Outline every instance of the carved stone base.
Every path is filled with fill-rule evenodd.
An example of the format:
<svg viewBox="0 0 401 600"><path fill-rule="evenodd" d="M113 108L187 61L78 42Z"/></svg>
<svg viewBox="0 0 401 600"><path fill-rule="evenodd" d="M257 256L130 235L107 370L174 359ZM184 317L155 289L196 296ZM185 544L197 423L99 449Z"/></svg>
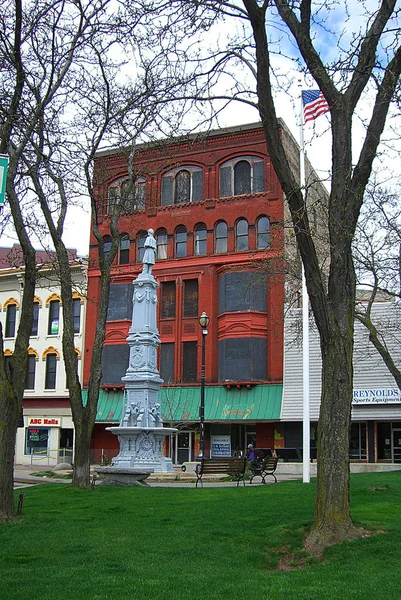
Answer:
<svg viewBox="0 0 401 600"><path fill-rule="evenodd" d="M126 469L115 467L98 467L94 469L100 480L100 485L127 486L150 486L145 480L148 478L152 471L151 470L145 471L138 469Z"/></svg>

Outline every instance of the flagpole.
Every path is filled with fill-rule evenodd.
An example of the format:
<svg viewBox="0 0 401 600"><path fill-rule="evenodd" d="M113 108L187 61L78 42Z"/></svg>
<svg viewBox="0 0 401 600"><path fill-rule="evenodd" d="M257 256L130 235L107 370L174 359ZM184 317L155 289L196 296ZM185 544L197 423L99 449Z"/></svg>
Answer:
<svg viewBox="0 0 401 600"><path fill-rule="evenodd" d="M302 344L303 350L302 354L303 358L303 483L310 483L310 386L309 375L310 377L309 360L309 301L306 283L305 272L302 260L302 325L303 339ZM305 172L304 124L304 114L302 98L302 83L299 79L300 96L299 99L300 112L299 117L300 159L300 186L305 200L305 185L306 181Z"/></svg>

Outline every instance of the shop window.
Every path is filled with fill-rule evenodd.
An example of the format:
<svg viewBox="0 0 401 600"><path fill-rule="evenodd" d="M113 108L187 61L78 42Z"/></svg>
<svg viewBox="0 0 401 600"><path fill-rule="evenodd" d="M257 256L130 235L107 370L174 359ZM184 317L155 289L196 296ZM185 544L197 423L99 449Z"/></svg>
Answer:
<svg viewBox="0 0 401 600"><path fill-rule="evenodd" d="M203 174L202 168L194 166L187 165L171 170L162 177L162 205L169 205L202 200Z"/></svg>
<svg viewBox="0 0 401 600"><path fill-rule="evenodd" d="M33 307L33 319L32 323L31 336L37 336L38 334L39 311L39 304L38 302L34 302Z"/></svg>
<svg viewBox="0 0 401 600"><path fill-rule="evenodd" d="M215 254L223 253L227 252L227 224L223 221L221 221L215 225Z"/></svg>
<svg viewBox="0 0 401 600"><path fill-rule="evenodd" d="M161 318L175 318L176 310L176 287L175 282L163 282L161 285Z"/></svg>
<svg viewBox="0 0 401 600"><path fill-rule="evenodd" d="M52 300L49 304L49 312L48 331L48 335L57 335L59 332L59 324L60 304L60 300Z"/></svg>
<svg viewBox="0 0 401 600"><path fill-rule="evenodd" d="M236 195L247 194L264 191L265 189L264 161L261 157L247 156L243 156L227 161L220 166L220 197L224 197Z"/></svg>
<svg viewBox="0 0 401 600"><path fill-rule="evenodd" d="M182 347L182 383L195 383L197 380L197 341L190 342L183 342Z"/></svg>
<svg viewBox="0 0 401 600"><path fill-rule="evenodd" d="M142 231L138 233L137 240L137 262L142 262L145 251L145 243L147 236L147 232L143 231Z"/></svg>
<svg viewBox="0 0 401 600"><path fill-rule="evenodd" d="M157 258L163 260L163 259L167 259L167 250L168 238L166 229L162 228L162 229L157 230L156 234L157 250Z"/></svg>
<svg viewBox="0 0 401 600"><path fill-rule="evenodd" d="M46 357L46 361L45 384L45 389L53 390L56 389L56 382L57 360L57 355L52 353L48 353Z"/></svg>
<svg viewBox="0 0 401 600"><path fill-rule="evenodd" d="M175 257L185 257L187 254L187 231L184 226L180 226L176 228L175 237Z"/></svg>
<svg viewBox="0 0 401 600"><path fill-rule="evenodd" d="M206 225L202 224L198 224L195 228L195 232L194 241L195 244L194 249L195 250L194 255L206 255L207 251L207 232Z"/></svg>
<svg viewBox="0 0 401 600"><path fill-rule="evenodd" d="M120 241L119 252L119 264L129 264L129 256L130 242L129 235L124 233L121 237Z"/></svg>
<svg viewBox="0 0 401 600"><path fill-rule="evenodd" d="M108 191L108 201L107 210L108 214L112 214L118 202L119 202L119 212L132 212L144 209L145 207L145 189L146 181L144 177L139 177L133 182L127 179L121 182L117 182L111 186Z"/></svg>
<svg viewBox="0 0 401 600"><path fill-rule="evenodd" d="M161 343L160 348L160 363L159 368L160 376L165 383L169 383L174 382L174 350L175 344L170 342L168 343Z"/></svg>
<svg viewBox="0 0 401 600"><path fill-rule="evenodd" d="M198 317L198 280L185 280L183 286L184 284L183 303L183 317Z"/></svg>
<svg viewBox="0 0 401 600"><path fill-rule="evenodd" d="M28 355L27 366L25 384L25 389L28 390L34 390L35 388L35 384L36 362L36 357L33 353Z"/></svg>
<svg viewBox="0 0 401 600"><path fill-rule="evenodd" d="M75 335L80 333L81 313L81 300L78 298L74 298L73 301L73 315L74 331Z"/></svg>
<svg viewBox="0 0 401 600"><path fill-rule="evenodd" d="M103 241L103 252L104 258L106 261L110 253L112 244L112 241L110 236L104 236Z"/></svg>
<svg viewBox="0 0 401 600"><path fill-rule="evenodd" d="M248 222L244 219L240 219L236 225L236 250L241 251L248 250Z"/></svg>
<svg viewBox="0 0 401 600"><path fill-rule="evenodd" d="M17 308L16 304L8 304L7 309L6 315L5 338L12 338L15 336L16 322L16 314Z"/></svg>
<svg viewBox="0 0 401 600"><path fill-rule="evenodd" d="M350 441L349 458L355 460L365 460L367 455L366 452L366 423L351 423Z"/></svg>
<svg viewBox="0 0 401 600"><path fill-rule="evenodd" d="M263 216L258 219L257 224L257 249L265 249L270 247L270 222L267 216Z"/></svg>
<svg viewBox="0 0 401 600"><path fill-rule="evenodd" d="M42 457L47 454L48 449L49 435L49 429L41 428L42 427L34 428L30 427L26 429L25 455L37 454Z"/></svg>

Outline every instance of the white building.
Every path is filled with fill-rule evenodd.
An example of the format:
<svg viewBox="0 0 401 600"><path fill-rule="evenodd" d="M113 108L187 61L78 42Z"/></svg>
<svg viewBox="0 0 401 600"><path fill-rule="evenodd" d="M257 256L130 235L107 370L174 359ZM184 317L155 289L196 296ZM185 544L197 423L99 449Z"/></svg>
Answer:
<svg viewBox="0 0 401 600"><path fill-rule="evenodd" d="M23 427L18 428L15 460L17 464L34 464L43 469L59 462L72 461L74 438L70 403L62 354L63 310L58 276L53 266L48 263L40 267L35 291L34 318L28 353L28 363L23 404ZM13 351L16 333L18 328L23 291L23 269L19 266L0 268L0 318L3 328L5 356L10 356ZM73 258L70 263L75 288L73 293L74 315L74 340L80 377L82 377L82 353L84 337L85 313L86 262L81 259ZM5 259L7 249L0 248L0 259L2 267L6 262L13 264L19 261ZM39 260L43 260L39 253Z"/></svg>
<svg viewBox="0 0 401 600"><path fill-rule="evenodd" d="M372 462L401 462L401 392L380 355L369 340L369 331L357 320L355 324L354 367L354 397L352 409L351 444L350 459ZM287 446L302 447L303 392L301 310L296 308L286 319L285 330L284 384L280 426ZM399 302L376 302L373 307L372 315L378 329L382 333L386 345L397 365L401 366L401 307ZM310 411L312 448L316 439L317 423L319 416L321 388L321 360L319 336L315 327L311 327L309 348L310 356Z"/></svg>

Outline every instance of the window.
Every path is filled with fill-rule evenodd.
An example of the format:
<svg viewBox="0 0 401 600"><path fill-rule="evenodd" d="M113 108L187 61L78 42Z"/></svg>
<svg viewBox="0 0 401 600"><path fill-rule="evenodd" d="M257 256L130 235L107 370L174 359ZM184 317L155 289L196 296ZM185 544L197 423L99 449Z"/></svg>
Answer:
<svg viewBox="0 0 401 600"><path fill-rule="evenodd" d="M45 384L45 389L49 389L54 390L56 387L56 377L57 359L57 355L52 353L48 353L46 357L46 361Z"/></svg>
<svg viewBox="0 0 401 600"><path fill-rule="evenodd" d="M240 219L236 225L236 250L239 251L248 250L248 222L244 219Z"/></svg>
<svg viewBox="0 0 401 600"><path fill-rule="evenodd" d="M161 318L175 318L176 308L176 288L174 280L173 282L163 282L161 285Z"/></svg>
<svg viewBox="0 0 401 600"><path fill-rule="evenodd" d="M175 178L174 195L174 204L182 203L190 201L191 183L191 176L189 171L183 169L177 173Z"/></svg>
<svg viewBox="0 0 401 600"><path fill-rule="evenodd" d="M165 229L160 229L156 232L157 252L157 258L160 259L167 259L167 245L168 241L167 232Z"/></svg>
<svg viewBox="0 0 401 600"><path fill-rule="evenodd" d="M263 216L258 219L257 224L257 249L265 249L270 247L270 222L267 216Z"/></svg>
<svg viewBox="0 0 401 600"><path fill-rule="evenodd" d="M40 303L36 302L33 305L33 320L32 325L31 336L36 336L38 335L38 331L39 311L39 304Z"/></svg>
<svg viewBox="0 0 401 600"><path fill-rule="evenodd" d="M198 317L198 280L194 279L194 280L184 280L183 303L183 317Z"/></svg>
<svg viewBox="0 0 401 600"><path fill-rule="evenodd" d="M187 254L187 231L185 226L180 226L176 228L175 241L175 257L185 257Z"/></svg>
<svg viewBox="0 0 401 600"><path fill-rule="evenodd" d="M76 334L80 333L81 308L81 300L78 298L74 298L73 301L73 315L74 329L74 333Z"/></svg>
<svg viewBox="0 0 401 600"><path fill-rule="evenodd" d="M118 201L121 199L120 208L120 212L133 212L137 210L143 210L145 207L145 193L146 181L144 177L137 177L133 182L127 179L123 181L117 182L110 186L108 193L108 203L107 210L108 214L112 214Z"/></svg>
<svg viewBox="0 0 401 600"><path fill-rule="evenodd" d="M49 429L48 428L37 428L26 428L26 435L25 454L28 455L35 453L39 453L43 458L43 453L46 453L48 449Z"/></svg>
<svg viewBox="0 0 401 600"><path fill-rule="evenodd" d="M202 200L203 194L203 171L201 167L189 165L184 165L171 170L162 177L162 196L161 205L168 205Z"/></svg>
<svg viewBox="0 0 401 600"><path fill-rule="evenodd" d="M48 331L48 335L57 335L59 332L59 320L60 304L59 300L52 300L49 304L49 314Z"/></svg>
<svg viewBox="0 0 401 600"><path fill-rule="evenodd" d="M200 224L195 227L195 244L194 251L195 255L205 255L207 252L207 232L206 225Z"/></svg>
<svg viewBox="0 0 401 600"><path fill-rule="evenodd" d="M16 320L16 312L17 308L16 304L8 304L7 309L6 317L5 338L11 338L15 336Z"/></svg>
<svg viewBox="0 0 401 600"><path fill-rule="evenodd" d="M191 342L183 342L182 347L182 383L193 383L197 381L197 341Z"/></svg>
<svg viewBox="0 0 401 600"><path fill-rule="evenodd" d="M215 231L215 254L227 252L227 224L223 221L216 224Z"/></svg>
<svg viewBox="0 0 401 600"><path fill-rule="evenodd" d="M36 356L33 354L29 354L28 357L26 374L25 385L25 389L28 390L34 390L35 386L35 382L36 360Z"/></svg>
<svg viewBox="0 0 401 600"><path fill-rule="evenodd" d="M174 382L174 350L175 346L174 343L162 343L160 346L160 366L159 370L160 372L160 376L164 382L169 383Z"/></svg>
<svg viewBox="0 0 401 600"><path fill-rule="evenodd" d="M234 169L234 195L248 194L251 193L251 164L247 161L241 160L235 164Z"/></svg>
<svg viewBox="0 0 401 600"><path fill-rule="evenodd" d="M147 235L147 232L143 231L142 231L138 233L137 240L137 262L141 262L143 258L145 250L145 247L144 247Z"/></svg>
<svg viewBox="0 0 401 600"><path fill-rule="evenodd" d="M110 236L104 236L103 241L103 252L104 258L106 261L110 253L112 244L112 241Z"/></svg>
<svg viewBox="0 0 401 600"><path fill-rule="evenodd" d="M264 191L265 187L264 162L263 158L252 156L243 156L227 161L220 166L220 197L225 197L235 195L247 194Z"/></svg>
<svg viewBox="0 0 401 600"><path fill-rule="evenodd" d="M121 237L120 241L119 254L119 264L129 264L129 256L130 242L129 235L124 233Z"/></svg>

